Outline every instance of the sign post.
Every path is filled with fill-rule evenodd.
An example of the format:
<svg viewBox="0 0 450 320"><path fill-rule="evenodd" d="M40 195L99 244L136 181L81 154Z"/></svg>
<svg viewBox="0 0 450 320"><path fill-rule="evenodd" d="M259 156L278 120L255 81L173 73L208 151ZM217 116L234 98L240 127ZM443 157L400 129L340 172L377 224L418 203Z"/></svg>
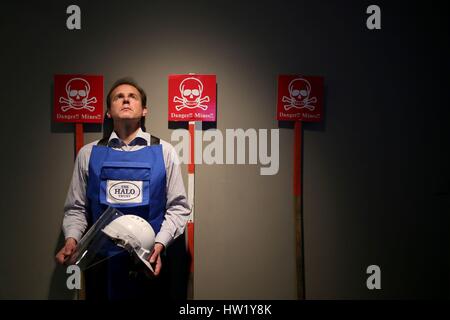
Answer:
<svg viewBox="0 0 450 320"><path fill-rule="evenodd" d="M53 121L61 123L75 123L75 152L74 159L76 159L77 154L84 144L84 136L83 123L103 123L103 76L91 75L67 74L69 75L54 75L54 96ZM82 289L77 291L79 300L85 300L84 278L82 273Z"/></svg>
<svg viewBox="0 0 450 320"><path fill-rule="evenodd" d="M278 82L277 120L286 121L294 121L294 141L293 152L294 156L293 163L293 186L294 208L294 216L296 240L296 266L297 288L297 298L301 300L305 299L304 253L302 199L302 177L303 121L312 122L317 122L321 121L323 114L323 77L312 77L296 75L279 75Z"/></svg>
<svg viewBox="0 0 450 320"><path fill-rule="evenodd" d="M75 123L75 158L82 147L84 144L84 135L83 124L81 123Z"/></svg>
<svg viewBox="0 0 450 320"><path fill-rule="evenodd" d="M201 124L203 121L216 122L216 75L203 75L190 73L186 75L169 75L169 92L168 117L169 121L189 121L190 144L189 151L190 149L188 169L188 202L191 208L191 212L187 227L187 250L190 258L188 292L188 298L193 300L194 292L194 228L195 206L195 132L201 129Z"/></svg>

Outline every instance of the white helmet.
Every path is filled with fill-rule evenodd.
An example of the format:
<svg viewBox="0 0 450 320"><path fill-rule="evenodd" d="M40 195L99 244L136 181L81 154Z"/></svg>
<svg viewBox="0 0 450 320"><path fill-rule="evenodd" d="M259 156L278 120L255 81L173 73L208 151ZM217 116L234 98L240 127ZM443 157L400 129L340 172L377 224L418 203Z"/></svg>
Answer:
<svg viewBox="0 0 450 320"><path fill-rule="evenodd" d="M117 218L107 225L102 231L112 239L119 246L126 249L130 252L134 251L141 261L153 272L154 271L148 260L154 246L155 240L155 232L148 222L140 217L135 215L124 215Z"/></svg>

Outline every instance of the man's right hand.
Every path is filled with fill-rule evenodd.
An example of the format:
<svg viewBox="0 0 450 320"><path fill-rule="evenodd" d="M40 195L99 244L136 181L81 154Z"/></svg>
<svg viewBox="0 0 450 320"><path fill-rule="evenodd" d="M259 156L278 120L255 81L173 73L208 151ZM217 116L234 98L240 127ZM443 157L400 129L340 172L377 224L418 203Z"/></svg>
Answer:
<svg viewBox="0 0 450 320"><path fill-rule="evenodd" d="M58 263L63 265L76 248L77 242L74 238L67 238L64 247L56 254L55 258Z"/></svg>

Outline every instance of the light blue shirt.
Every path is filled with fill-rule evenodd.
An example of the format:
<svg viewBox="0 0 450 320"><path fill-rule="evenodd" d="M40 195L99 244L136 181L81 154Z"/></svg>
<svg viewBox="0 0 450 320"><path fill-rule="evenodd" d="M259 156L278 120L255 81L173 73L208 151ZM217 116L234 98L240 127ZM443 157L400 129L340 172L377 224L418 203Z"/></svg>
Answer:
<svg viewBox="0 0 450 320"><path fill-rule="evenodd" d="M156 235L155 242L161 242L166 248L176 238L183 233L191 211L187 199L177 154L173 146L164 140L159 140L162 147L166 173L166 192L167 196L166 211L160 232ZM63 231L66 239L70 237L74 238L78 242L86 231L87 225L87 195L86 191L89 172L89 161L93 146L98 144L99 139L82 147L77 155L74 167L72 179L67 195L64 208ZM138 150L150 144L151 138L150 134L139 129L135 138L127 145L113 132L108 141L108 146L116 150L120 150L125 152Z"/></svg>

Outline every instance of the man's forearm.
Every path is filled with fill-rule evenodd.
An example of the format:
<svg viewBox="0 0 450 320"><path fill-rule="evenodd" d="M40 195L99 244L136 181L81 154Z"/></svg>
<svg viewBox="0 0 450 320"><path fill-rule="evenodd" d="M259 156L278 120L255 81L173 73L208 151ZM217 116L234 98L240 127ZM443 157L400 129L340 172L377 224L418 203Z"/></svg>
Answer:
<svg viewBox="0 0 450 320"><path fill-rule="evenodd" d="M65 239L74 238L78 243L81 238L87 227L87 222L86 217L84 213L76 210L70 210L65 212L63 223L63 230Z"/></svg>

